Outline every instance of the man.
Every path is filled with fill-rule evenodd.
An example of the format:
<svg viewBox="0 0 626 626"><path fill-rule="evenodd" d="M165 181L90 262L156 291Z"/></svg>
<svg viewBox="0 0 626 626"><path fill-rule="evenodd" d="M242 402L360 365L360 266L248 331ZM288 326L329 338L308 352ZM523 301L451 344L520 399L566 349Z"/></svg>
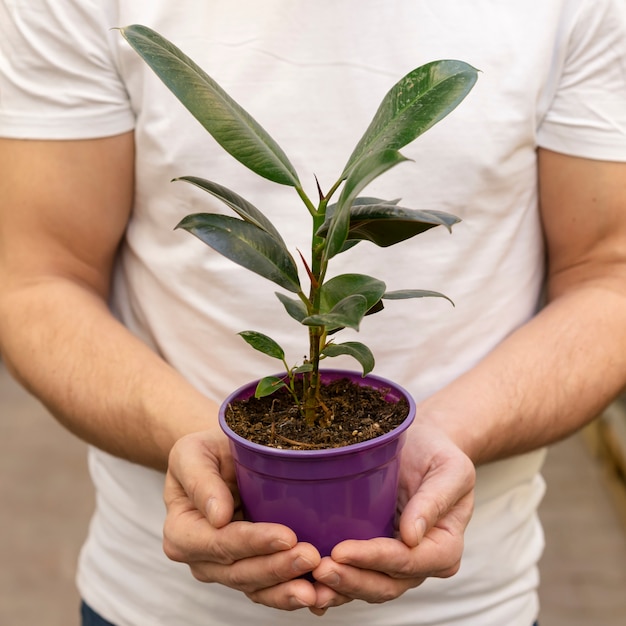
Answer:
<svg viewBox="0 0 626 626"><path fill-rule="evenodd" d="M172 624L304 624L323 614L327 624L530 626L538 616L536 564L543 544L535 510L544 489L539 474L544 446L574 431L595 416L624 386L626 369L626 37L624 0L532 0L523 4L497 3L337 1L199 2L28 1L0 3L0 170L0 349L13 373L72 432L92 444L89 462L99 501L79 565L78 586L86 602L84 624L98 618L117 626ZM205 209L210 200L170 178L191 173L219 181L265 209L295 250L309 223L292 208L289 190L269 188L219 150L111 27L144 22L176 43L272 132L299 171L332 182L386 90L409 69L438 57L459 58L482 70L477 87L451 116L402 152L416 163L403 165L372 188L372 195L402 198L407 207L443 209L464 218L452 236L434 231L385 253L383 263L365 243L356 248L348 266L384 279L391 289L408 283L445 292L456 302L455 310L436 300L391 308L362 329L377 358L377 373L396 379L418 398L418 414L403 455L399 538L343 543L324 559L285 527L233 521L232 464L216 421L217 404L233 387L268 371L266 360L243 347L234 333L249 327L269 333L298 358L298 332L274 317L280 306L263 281L231 265L173 227L184 214ZM240 591L258 603L281 609L310 608L297 615L253 605ZM165 489L167 519L160 500L170 456ZM311 571L316 583L299 577Z"/></svg>

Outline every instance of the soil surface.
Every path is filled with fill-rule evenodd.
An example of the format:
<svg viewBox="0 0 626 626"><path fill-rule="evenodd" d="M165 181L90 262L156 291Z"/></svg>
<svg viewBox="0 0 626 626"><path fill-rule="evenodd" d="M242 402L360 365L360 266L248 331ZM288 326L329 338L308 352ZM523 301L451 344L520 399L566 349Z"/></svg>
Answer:
<svg viewBox="0 0 626 626"><path fill-rule="evenodd" d="M346 378L333 381L327 385L323 385L320 394L323 404L330 413L320 411L323 416L330 416L329 426L308 427L291 394L284 388L267 397L258 399L252 398L231 403L227 411L226 420L231 429L244 438L259 444L281 449L320 449L341 447L375 438L392 430L408 416L408 405L407 401L387 402L384 391L357 385Z"/></svg>

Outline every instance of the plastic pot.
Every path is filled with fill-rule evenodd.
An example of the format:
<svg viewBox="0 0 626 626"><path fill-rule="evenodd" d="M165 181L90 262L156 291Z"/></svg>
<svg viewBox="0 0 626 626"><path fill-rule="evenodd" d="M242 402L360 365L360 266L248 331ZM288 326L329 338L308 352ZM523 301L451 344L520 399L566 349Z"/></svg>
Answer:
<svg viewBox="0 0 626 626"><path fill-rule="evenodd" d="M405 398L409 406L409 414L397 428L372 440L339 448L316 450L293 450L277 449L250 442L233 432L225 422L225 411L231 401L253 397L257 381L246 384L231 394L220 407L219 423L229 439L244 513L247 520L255 522L276 522L290 527L301 541L312 543L323 556L329 555L334 545L346 539L369 539L381 536L393 537L398 483L400 453L406 437L406 431L415 417L415 402L405 389L386 379L370 375L364 378L359 373L339 370L325 370L321 372L323 382L346 377L357 384L386 390L388 402Z"/></svg>

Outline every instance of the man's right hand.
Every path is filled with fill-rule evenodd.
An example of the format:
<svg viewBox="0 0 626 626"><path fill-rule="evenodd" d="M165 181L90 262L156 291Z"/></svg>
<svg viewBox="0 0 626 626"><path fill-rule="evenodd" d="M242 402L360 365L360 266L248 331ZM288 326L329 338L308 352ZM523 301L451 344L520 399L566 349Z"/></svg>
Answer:
<svg viewBox="0 0 626 626"><path fill-rule="evenodd" d="M316 610L317 591L312 583L300 577L316 568L321 560L320 554L311 544L298 542L295 533L284 525L270 523L254 523L242 521L237 513L238 497L233 463L225 437L214 431L204 431L183 437L174 446L170 454L164 492L167 515L164 528L164 551L170 559L188 564L194 577L203 582L217 582L241 591L255 602L283 610L294 610L307 607L319 614L324 612Z"/></svg>

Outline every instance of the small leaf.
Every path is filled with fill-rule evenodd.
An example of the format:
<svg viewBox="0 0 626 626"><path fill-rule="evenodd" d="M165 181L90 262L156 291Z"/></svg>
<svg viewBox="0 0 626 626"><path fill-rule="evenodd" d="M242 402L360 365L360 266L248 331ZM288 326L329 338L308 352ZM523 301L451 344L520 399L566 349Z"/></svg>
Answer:
<svg viewBox="0 0 626 626"><path fill-rule="evenodd" d="M330 312L306 317L301 323L310 326L323 326L330 330L340 327L348 327L357 330L367 310L367 300L362 294L356 294L347 297L340 301Z"/></svg>
<svg viewBox="0 0 626 626"><path fill-rule="evenodd" d="M448 297L440 292L425 290L406 289L404 290L399 290L387 292L382 296L383 299L390 300L394 300L429 297L437 297L446 299L454 306L454 302Z"/></svg>
<svg viewBox="0 0 626 626"><path fill-rule="evenodd" d="M234 262L266 278L288 290L297 293L301 290L295 262L283 244L260 228L248 222L223 215L202 213L190 215L184 218L175 228L183 228L220 253Z"/></svg>
<svg viewBox="0 0 626 626"><path fill-rule="evenodd" d="M172 43L150 28L140 25L132 25L119 30L131 46L146 62L169 89L225 150L244 165L259 175L274 182L295 187L300 186L297 174L284 152L262 127L209 76L193 61Z"/></svg>
<svg viewBox="0 0 626 626"><path fill-rule="evenodd" d="M289 297L279 292L274 293L284 306L287 312L292 318L301 323L302 323L308 312L304 304L301 300Z"/></svg>
<svg viewBox="0 0 626 626"><path fill-rule="evenodd" d="M372 121L347 162L342 177L347 178L362 160L375 153L385 150L398 150L410 143L450 113L463 100L473 87L477 79L477 70L464 62L453 60L439 60L424 65L413 70L394 85L383 99Z"/></svg>
<svg viewBox="0 0 626 626"><path fill-rule="evenodd" d="M313 371L313 365L310 363L304 363L293 370L294 374L308 373L312 371Z"/></svg>
<svg viewBox="0 0 626 626"><path fill-rule="evenodd" d="M351 171L347 179L329 224L324 253L325 261L341 252L348 235L350 219L350 209L356 197L366 186L376 178L393 167L407 159L395 150L385 150L363 158Z"/></svg>
<svg viewBox="0 0 626 626"><path fill-rule="evenodd" d="M386 286L384 282L366 275L358 274L342 274L331 279L322 286L321 293L321 303L320 308L321 312L327 312L332 310L340 301L349 296L355 294L359 294L366 298L366 307L368 311L378 303L385 291Z"/></svg>
<svg viewBox="0 0 626 626"><path fill-rule="evenodd" d="M373 354L368 347L361 343L357 342L346 342L341 344L328 344L321 352L322 356L333 357L344 355L349 355L356 359L361 365L363 369L363 377L374 369L375 362Z"/></svg>
<svg viewBox="0 0 626 626"><path fill-rule="evenodd" d="M280 389L287 386L282 379L272 376L268 376L263 378L259 381L255 390L255 398L257 399L268 396Z"/></svg>
<svg viewBox="0 0 626 626"><path fill-rule="evenodd" d="M193 176L184 176L174 179L174 181L182 181L190 183L203 190L209 193L223 202L238 214L242 219L255 225L274 237L283 244L284 242L278 231L266 216L253 205L233 191L217 183Z"/></svg>
<svg viewBox="0 0 626 626"><path fill-rule="evenodd" d="M239 334L247 343L255 349L269 356L280 360L284 360L285 355L281 346L274 340L268 336L255 331L241 331Z"/></svg>

